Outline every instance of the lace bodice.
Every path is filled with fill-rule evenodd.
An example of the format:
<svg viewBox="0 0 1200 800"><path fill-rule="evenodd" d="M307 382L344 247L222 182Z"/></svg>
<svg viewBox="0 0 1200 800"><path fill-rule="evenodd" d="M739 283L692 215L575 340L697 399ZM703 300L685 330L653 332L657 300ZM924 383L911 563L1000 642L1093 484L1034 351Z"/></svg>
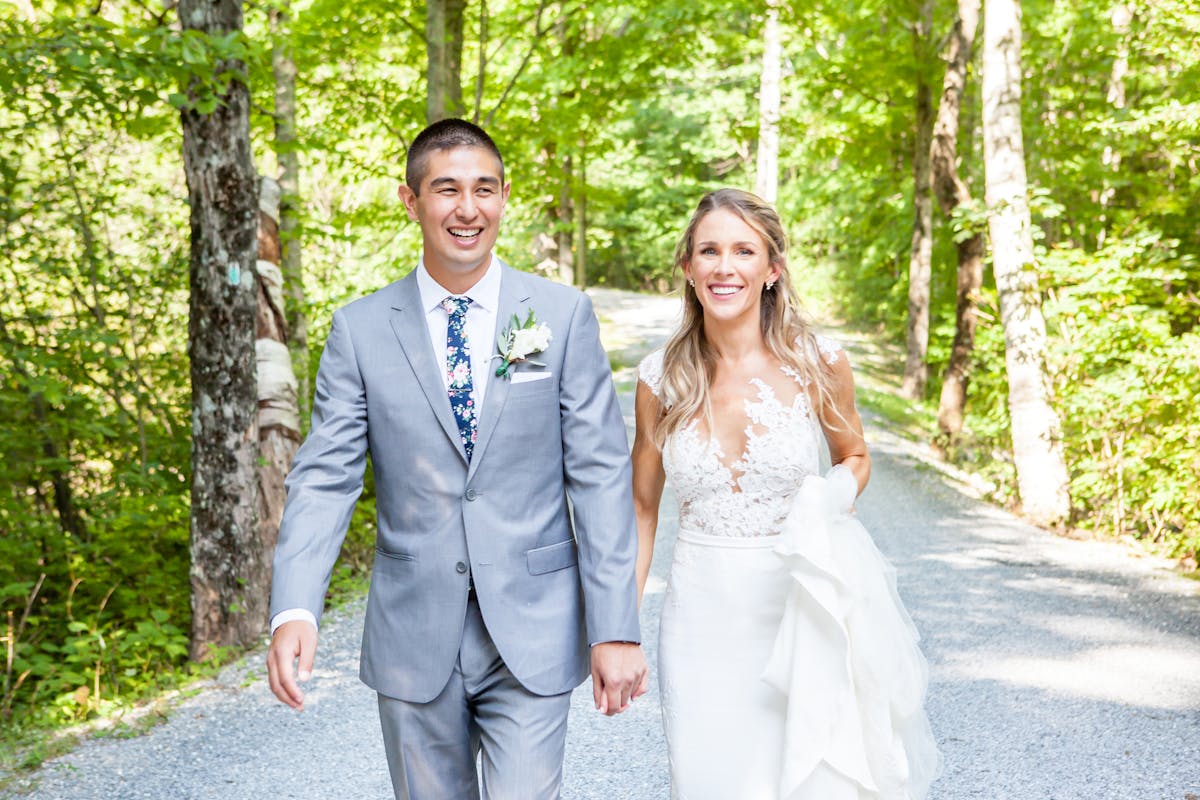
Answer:
<svg viewBox="0 0 1200 800"><path fill-rule="evenodd" d="M753 379L757 398L745 400L746 438L745 451L731 464L715 438L703 436L697 419L671 434L663 448L663 467L679 501L679 528L712 535L748 537L777 534L804 477L819 471L820 429L805 391L798 391L789 405L782 402L765 380ZM657 350L639 363L639 378L661 400L663 350ZM844 355L836 343L826 337L815 337L819 356L831 365ZM803 389L803 378L793 370L784 366L782 370Z"/></svg>

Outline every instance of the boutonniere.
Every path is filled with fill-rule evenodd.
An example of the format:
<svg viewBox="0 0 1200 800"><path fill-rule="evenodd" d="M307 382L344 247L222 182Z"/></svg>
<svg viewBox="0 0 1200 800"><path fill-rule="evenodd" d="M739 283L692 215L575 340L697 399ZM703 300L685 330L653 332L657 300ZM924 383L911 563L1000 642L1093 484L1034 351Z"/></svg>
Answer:
<svg viewBox="0 0 1200 800"><path fill-rule="evenodd" d="M498 354L492 357L501 361L494 374L498 377L510 378L512 365L525 361L538 366L545 366L541 362L530 360L529 356L544 351L551 341L551 330L547 325L538 321L532 307L523 323L514 313L509 325L501 332L497 342Z"/></svg>

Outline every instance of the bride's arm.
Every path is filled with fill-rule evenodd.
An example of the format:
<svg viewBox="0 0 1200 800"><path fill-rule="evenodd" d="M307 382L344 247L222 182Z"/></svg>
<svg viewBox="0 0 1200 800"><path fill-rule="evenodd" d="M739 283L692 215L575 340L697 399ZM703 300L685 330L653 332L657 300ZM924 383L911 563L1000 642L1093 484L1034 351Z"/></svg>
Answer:
<svg viewBox="0 0 1200 800"><path fill-rule="evenodd" d="M854 381L850 362L845 353L841 351L831 363L825 362L831 379L830 388L834 408L826 410L822 417L821 424L830 452L831 464L844 466L852 473L857 483L857 493L861 493L868 483L871 469L870 457L865 441L862 422L855 403Z"/></svg>
<svg viewBox="0 0 1200 800"><path fill-rule="evenodd" d="M651 389L640 379L637 384L635 406L636 427L632 452L633 494L638 536L638 551L636 565L637 591L639 606L649 573L658 519L658 510L665 481L661 455L653 440L653 426L661 414L661 408Z"/></svg>

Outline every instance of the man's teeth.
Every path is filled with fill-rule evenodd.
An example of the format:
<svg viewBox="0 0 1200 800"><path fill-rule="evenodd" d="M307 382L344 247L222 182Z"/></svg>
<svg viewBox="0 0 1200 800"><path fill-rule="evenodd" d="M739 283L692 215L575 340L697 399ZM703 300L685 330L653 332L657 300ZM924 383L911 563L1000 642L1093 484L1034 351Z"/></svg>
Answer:
<svg viewBox="0 0 1200 800"><path fill-rule="evenodd" d="M482 232L482 229L472 229L466 230L460 229L456 230L451 228L450 233L454 236L460 238L472 238L478 235Z"/></svg>
<svg viewBox="0 0 1200 800"><path fill-rule="evenodd" d="M740 287L711 287L711 293L718 295L730 295L735 293L740 290Z"/></svg>

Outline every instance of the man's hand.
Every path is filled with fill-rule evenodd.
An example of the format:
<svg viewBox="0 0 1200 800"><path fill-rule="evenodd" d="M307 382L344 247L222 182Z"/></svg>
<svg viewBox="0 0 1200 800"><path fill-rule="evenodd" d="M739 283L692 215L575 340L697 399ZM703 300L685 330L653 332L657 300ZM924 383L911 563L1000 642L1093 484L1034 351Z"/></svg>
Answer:
<svg viewBox="0 0 1200 800"><path fill-rule="evenodd" d="M626 642L606 642L597 644L591 649L591 673L593 684L594 701L597 709L609 717L626 710L632 700L648 691L648 668L640 645Z"/></svg>
<svg viewBox="0 0 1200 800"><path fill-rule="evenodd" d="M307 620L293 620L280 625L275 631L267 656L267 664L270 689L279 700L297 710L302 711L304 696L296 680L306 681L311 677L317 643L317 629ZM298 677L294 670L294 664L298 660Z"/></svg>

